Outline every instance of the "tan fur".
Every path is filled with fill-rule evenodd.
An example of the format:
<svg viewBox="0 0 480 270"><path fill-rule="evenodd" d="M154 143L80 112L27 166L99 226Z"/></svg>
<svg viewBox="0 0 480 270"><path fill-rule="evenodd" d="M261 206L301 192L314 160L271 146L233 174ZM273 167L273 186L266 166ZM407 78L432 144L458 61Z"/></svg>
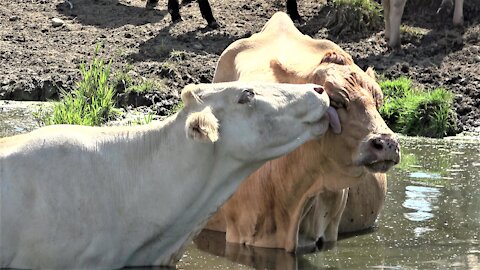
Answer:
<svg viewBox="0 0 480 270"><path fill-rule="evenodd" d="M349 191L347 204L342 216L339 228L338 228L340 232L354 232L371 228L375 222L381 210L382 210L386 195L387 189L386 174L371 174L365 177L366 179L357 185L349 188Z"/></svg>
<svg viewBox="0 0 480 270"><path fill-rule="evenodd" d="M305 144L291 153L275 160L268 162L243 182L233 196L209 222L207 228L215 230L226 231L227 242L242 243L262 247L281 248L294 252L298 247L315 245L316 239L322 238L326 241L335 241L340 220L347 199L347 187L356 185L372 177L382 183L386 180L383 173L379 178L355 162L364 149L363 145L374 134L393 134L381 118L377 110L383 101L383 96L371 70L364 71L354 64L351 56L330 40L315 40L298 32L286 13L277 13L267 23L261 32L233 43L222 53L217 65L214 82L229 81L269 81L300 84L307 83L315 83L323 86L330 97L331 104L338 103L338 113L342 127L342 133L338 135L328 132L320 139ZM353 216L365 216L360 206L350 211ZM381 209L384 201L378 201L374 208ZM359 206L363 203L362 197L356 198ZM366 189L360 196L366 196Z"/></svg>

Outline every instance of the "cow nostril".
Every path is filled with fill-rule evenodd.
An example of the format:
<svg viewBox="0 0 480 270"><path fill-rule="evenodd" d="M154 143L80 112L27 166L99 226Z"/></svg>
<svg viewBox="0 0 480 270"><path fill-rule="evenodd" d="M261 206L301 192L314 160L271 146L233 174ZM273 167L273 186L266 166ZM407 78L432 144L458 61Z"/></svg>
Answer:
<svg viewBox="0 0 480 270"><path fill-rule="evenodd" d="M383 145L382 140L377 138L378 139L374 139L371 141L372 147L376 149L377 150L383 150Z"/></svg>
<svg viewBox="0 0 480 270"><path fill-rule="evenodd" d="M319 87L315 87L314 90L315 91L320 94L322 94L324 92L324 88L321 86Z"/></svg>

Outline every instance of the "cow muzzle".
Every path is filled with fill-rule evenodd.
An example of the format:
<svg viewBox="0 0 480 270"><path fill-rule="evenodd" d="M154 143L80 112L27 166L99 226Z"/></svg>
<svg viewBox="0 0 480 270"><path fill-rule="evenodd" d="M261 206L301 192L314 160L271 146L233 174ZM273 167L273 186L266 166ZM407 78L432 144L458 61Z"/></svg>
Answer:
<svg viewBox="0 0 480 270"><path fill-rule="evenodd" d="M377 172L385 173L392 167L400 162L400 146L399 141L396 135L392 134L381 134L372 136L365 141L363 143L361 147L359 163L358 165L362 165L366 167L370 172L379 173Z"/></svg>

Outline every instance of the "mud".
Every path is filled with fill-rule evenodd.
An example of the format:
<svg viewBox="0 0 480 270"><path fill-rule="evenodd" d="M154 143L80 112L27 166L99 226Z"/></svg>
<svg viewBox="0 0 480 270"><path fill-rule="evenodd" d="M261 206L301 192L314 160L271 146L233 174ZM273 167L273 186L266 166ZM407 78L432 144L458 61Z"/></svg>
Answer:
<svg viewBox="0 0 480 270"><path fill-rule="evenodd" d="M164 105L171 106L178 98L178 93L187 83L206 83L211 82L218 56L233 41L259 31L268 19L277 11L285 11L285 2L281 0L260 1L210 0L214 15L222 27L211 30L202 18L196 2L183 4L180 10L184 21L172 25L166 2L162 0L154 10L145 9L146 2L141 0L71 0L72 8L62 0L12 0L1 2L0 11L0 99L29 100L45 100L58 98L59 89L72 89L80 76L78 66L83 61L91 59L96 44L102 44L100 56L112 59L114 74L129 64L135 76L163 80L165 84L164 93L150 95L154 110L161 113ZM336 42L353 56L357 64L363 68L371 66L385 78L395 78L402 75L411 77L415 84L426 88L443 87L455 93L455 109L459 115L460 126L465 130L480 129L480 0L474 0L465 3L465 24L463 28L453 28L450 14L436 15L435 11L441 1L435 0L427 5L418 0L411 0L407 2L403 23L414 29L402 35L403 52L392 52L388 50L383 37L383 29L336 38L327 27L331 11L324 1L305 0L298 3L304 22L297 25L302 32L316 38L327 38ZM169 98L167 102L161 98Z"/></svg>

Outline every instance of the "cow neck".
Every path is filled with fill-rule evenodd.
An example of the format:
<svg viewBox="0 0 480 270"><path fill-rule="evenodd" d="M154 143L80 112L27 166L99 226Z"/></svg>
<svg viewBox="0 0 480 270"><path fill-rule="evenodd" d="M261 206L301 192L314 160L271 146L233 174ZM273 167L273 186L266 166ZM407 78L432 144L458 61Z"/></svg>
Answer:
<svg viewBox="0 0 480 270"><path fill-rule="evenodd" d="M332 141L328 139L331 136L342 136L340 135L334 135L329 131L324 137L319 140L319 148L317 148L320 162L318 164L322 167L321 172L322 182L323 188L332 191L336 191L350 186L357 181L361 181L367 173L366 169L361 166L354 165L351 159L351 153L346 153L343 161L336 157L340 153L331 154L328 149L332 149L331 145Z"/></svg>
<svg viewBox="0 0 480 270"><path fill-rule="evenodd" d="M246 164L224 155L215 144L193 142L185 137L184 125L187 115L179 113L176 119L160 130L150 129L144 132L141 140L146 141L158 140L158 136L163 137L164 142L170 144L174 142L181 151L177 151L172 147L168 147L166 152L162 150L163 142L158 142L159 150L151 150L151 159L168 160L173 161L169 168L173 168L176 164L184 164L175 168L179 172L176 179L170 179L164 184L168 187L168 182L188 182L183 186L190 187L190 191L172 195L169 206L184 209L167 220L171 221L163 227L162 235L167 237L158 236L158 240L142 246L142 250L150 250L155 252L149 252L152 257L146 260L155 259L162 265L171 265L179 259L183 249L203 227L208 220L227 199L231 196L243 179L260 167L262 163ZM136 259L134 255L129 261L129 265L136 265ZM178 160L175 156L179 153L182 158ZM158 196L169 196L160 192ZM163 258L157 258L158 254L163 254ZM185 146L191 146L185 151ZM173 190L168 193L175 193ZM152 213L144 213L148 215Z"/></svg>
<svg viewBox="0 0 480 270"><path fill-rule="evenodd" d="M193 209L197 209L203 195L202 189L207 187L214 170L214 163L207 157L211 156L214 149L212 144L200 143L187 138L185 132L185 125L188 114L182 111L159 123L123 129L115 138L124 142L121 150L116 152L119 156L129 157L127 159L120 157L131 169L126 181L123 202L126 212L131 213L135 220L140 220L153 226L158 233L149 236L145 239L136 239L138 249L127 259L126 266L139 266L147 262L154 264L171 265L178 260L183 246L195 235L191 232L198 231L200 218L203 214L205 221L208 217L200 210L196 216ZM168 201L168 205L158 203L161 197L163 202ZM115 143L111 143L111 148L115 147ZM217 208L212 208L212 213Z"/></svg>

